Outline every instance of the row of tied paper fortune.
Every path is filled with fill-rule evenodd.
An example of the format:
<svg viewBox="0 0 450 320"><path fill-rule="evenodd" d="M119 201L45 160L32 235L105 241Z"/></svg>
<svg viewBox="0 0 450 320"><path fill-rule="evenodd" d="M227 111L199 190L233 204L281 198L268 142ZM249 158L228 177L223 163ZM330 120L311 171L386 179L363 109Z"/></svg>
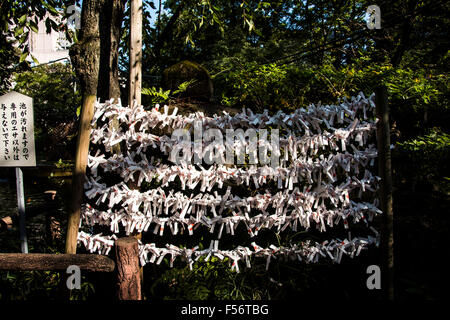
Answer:
<svg viewBox="0 0 450 320"><path fill-rule="evenodd" d="M158 106L147 112L142 106L124 107L111 101L96 104L91 139L92 144L102 146L89 156L88 166L91 170L84 188L88 202L82 207L82 226L104 225L110 227L111 235L96 234L80 231L78 239L90 252L109 253L119 232L150 232L163 236L167 231L175 235L185 233L192 235L198 227L207 228L215 238L207 249L181 248L171 244L158 248L153 243L139 244L141 266L147 263L160 263L166 257L170 257L170 266L178 256L190 266L201 257L228 258L233 269L239 272L239 261L250 267L251 256L266 258L267 269L272 258L283 256L308 262L317 262L322 257L339 263L343 255L356 256L370 245L379 245L379 233L369 224L380 212L375 194L380 179L371 173L377 153L372 139L375 129L373 96L367 98L361 94L337 105L314 105L286 114L281 111L271 116L267 111L257 115L247 109L233 116L224 112L222 116L208 117L199 112L185 116L179 115L176 108L170 114L167 105L161 111ZM250 165L226 165L174 164L167 161L171 152L182 142L167 135L156 135L151 133L155 128L174 129L188 128L192 131L195 124L205 130L212 128L224 131L229 128L256 129L278 128L282 134L279 140L281 160L277 167ZM264 249L255 243L258 232L263 229L272 229L279 234L288 228L294 231L314 227L323 232L328 228L343 225L347 231L344 239L337 238L321 242L307 241L280 246L271 245ZM219 242L224 232L232 236L245 230L253 241L250 246L240 246L227 250L219 249ZM230 185L244 185L259 191L253 196L243 197L233 194ZM129 188L126 183L132 181L136 187L153 179L159 180L159 186L144 192ZM363 224L371 234L364 237L352 237L350 230L351 224ZM119 175L123 181L110 187L102 181L101 174L109 172ZM245 142L225 141L226 148L246 147ZM125 147L123 154L118 155L111 152L114 146L119 143ZM158 151L165 159L155 158L152 151ZM118 119L119 127L111 125L113 119ZM181 186L178 191L171 189L177 183ZM372 202L361 201L363 196Z"/></svg>

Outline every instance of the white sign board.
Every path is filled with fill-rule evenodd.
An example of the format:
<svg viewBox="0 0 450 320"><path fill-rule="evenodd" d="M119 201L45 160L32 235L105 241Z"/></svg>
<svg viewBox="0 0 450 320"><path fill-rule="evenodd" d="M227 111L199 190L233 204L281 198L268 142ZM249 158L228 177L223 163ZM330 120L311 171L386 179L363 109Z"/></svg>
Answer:
<svg viewBox="0 0 450 320"><path fill-rule="evenodd" d="M36 166L35 144L34 135L33 99L25 95L12 91L0 97L0 166L11 167L25 167Z"/></svg>

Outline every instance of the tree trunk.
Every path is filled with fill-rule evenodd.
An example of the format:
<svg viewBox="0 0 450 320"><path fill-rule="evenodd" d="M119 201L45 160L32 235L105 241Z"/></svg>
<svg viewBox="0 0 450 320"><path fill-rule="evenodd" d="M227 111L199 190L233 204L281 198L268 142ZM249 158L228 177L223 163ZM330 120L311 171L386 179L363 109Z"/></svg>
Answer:
<svg viewBox="0 0 450 320"><path fill-rule="evenodd" d="M157 38L159 38L161 29L161 16L162 4L162 0L159 0L159 6L158 13L157 24L158 22L157 29Z"/></svg>
<svg viewBox="0 0 450 320"><path fill-rule="evenodd" d="M101 40L100 53L100 60L101 62L99 71L98 92L97 96L102 102L113 98L117 101L120 97L119 72L118 67L119 51L119 47L121 32L121 28L124 15L125 0L106 0L102 6L99 23Z"/></svg>
<svg viewBox="0 0 450 320"><path fill-rule="evenodd" d="M100 50L100 62L99 77L97 95L101 102L108 100L113 99L117 102L121 95L119 80L119 71L118 67L120 38L126 0L105 0L102 6L99 23L101 43ZM119 126L118 119L114 117L111 123L112 128L117 130ZM120 154L120 144L116 144L113 148L113 153Z"/></svg>
<svg viewBox="0 0 450 320"><path fill-rule="evenodd" d="M117 296L119 300L141 300L141 286L139 262L139 252L137 239L130 237L125 238L121 238L116 241L116 262L118 275L117 292Z"/></svg>
<svg viewBox="0 0 450 320"><path fill-rule="evenodd" d="M384 288L387 300L394 300L394 240L393 223L394 225L393 210L392 183L391 164L390 139L389 116L387 87L383 86L376 89L376 111L378 120L377 125L377 144L379 157L378 162L379 175L381 178L380 196L381 208L383 212L382 235L382 268L383 272L382 277L382 288Z"/></svg>
<svg viewBox="0 0 450 320"><path fill-rule="evenodd" d="M72 181L72 197L69 212L68 225L66 243L66 253L72 254L76 253L78 231L80 219L80 213L89 147L90 132L92 119L94 110L94 104L96 100L100 60L100 42L99 23L100 1L90 0L84 0L82 11L82 24L80 32L79 43L73 46L70 52L73 65L80 82L82 94L82 105L78 135L74 171Z"/></svg>

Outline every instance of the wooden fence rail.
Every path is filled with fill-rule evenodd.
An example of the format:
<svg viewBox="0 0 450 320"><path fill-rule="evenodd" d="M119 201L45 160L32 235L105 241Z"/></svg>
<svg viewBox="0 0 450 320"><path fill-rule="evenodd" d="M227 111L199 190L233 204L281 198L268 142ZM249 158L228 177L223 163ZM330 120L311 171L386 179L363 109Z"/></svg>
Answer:
<svg viewBox="0 0 450 320"><path fill-rule="evenodd" d="M17 253L0 253L0 270L32 271L37 270L43 271L50 270L66 270L71 265L77 265L82 270L97 272L111 272L115 270L115 264L113 260L105 256L89 254L49 254L31 253L27 254Z"/></svg>
<svg viewBox="0 0 450 320"><path fill-rule="evenodd" d="M119 300L141 300L141 280L139 267L138 246L138 242L136 238L130 237L118 239L115 244L116 250L116 262L106 256L94 254L65 254L17 253L0 253L0 270L25 271L66 271L69 266L74 265L78 266L81 270L93 272L116 272L117 282L117 296Z"/></svg>

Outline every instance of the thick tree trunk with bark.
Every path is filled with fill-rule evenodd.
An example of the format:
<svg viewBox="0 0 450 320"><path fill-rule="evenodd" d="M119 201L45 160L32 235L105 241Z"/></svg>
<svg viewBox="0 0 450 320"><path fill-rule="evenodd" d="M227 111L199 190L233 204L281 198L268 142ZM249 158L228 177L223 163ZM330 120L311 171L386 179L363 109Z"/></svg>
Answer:
<svg viewBox="0 0 450 320"><path fill-rule="evenodd" d="M100 61L99 78L97 92L97 96L101 102L111 99L113 99L117 102L121 95L119 80L118 59L119 61L119 47L121 32L121 28L124 16L124 12L126 0L104 0L102 5L99 23L101 43L100 50ZM118 120L114 118L111 124L112 128L117 129L119 125ZM113 148L113 153L120 154L120 144L116 144Z"/></svg>
<svg viewBox="0 0 450 320"><path fill-rule="evenodd" d="M70 52L71 60L80 83L81 89L83 96L93 95L97 95L97 90L100 61L100 48L99 15L102 1L94 0L84 0L82 10L82 23L79 35L79 42L72 46Z"/></svg>
<svg viewBox="0 0 450 320"><path fill-rule="evenodd" d="M76 253L77 239L80 217L80 212L88 155L91 124L94 110L94 104L96 100L100 60L100 42L99 23L100 1L90 0L84 0L82 11L82 24L80 32L79 41L70 51L71 59L80 82L83 99L80 120L74 171L72 181L72 198L69 210L68 225L66 243L66 253L72 254Z"/></svg>
<svg viewBox="0 0 450 320"><path fill-rule="evenodd" d="M124 11L126 0L105 0L102 6L100 18L99 22L101 42L100 51L100 60L101 62L99 72L98 91L97 95L103 103L103 101L113 98L117 101L121 94L120 90L118 66L119 52L119 47L122 23L124 15Z"/></svg>

